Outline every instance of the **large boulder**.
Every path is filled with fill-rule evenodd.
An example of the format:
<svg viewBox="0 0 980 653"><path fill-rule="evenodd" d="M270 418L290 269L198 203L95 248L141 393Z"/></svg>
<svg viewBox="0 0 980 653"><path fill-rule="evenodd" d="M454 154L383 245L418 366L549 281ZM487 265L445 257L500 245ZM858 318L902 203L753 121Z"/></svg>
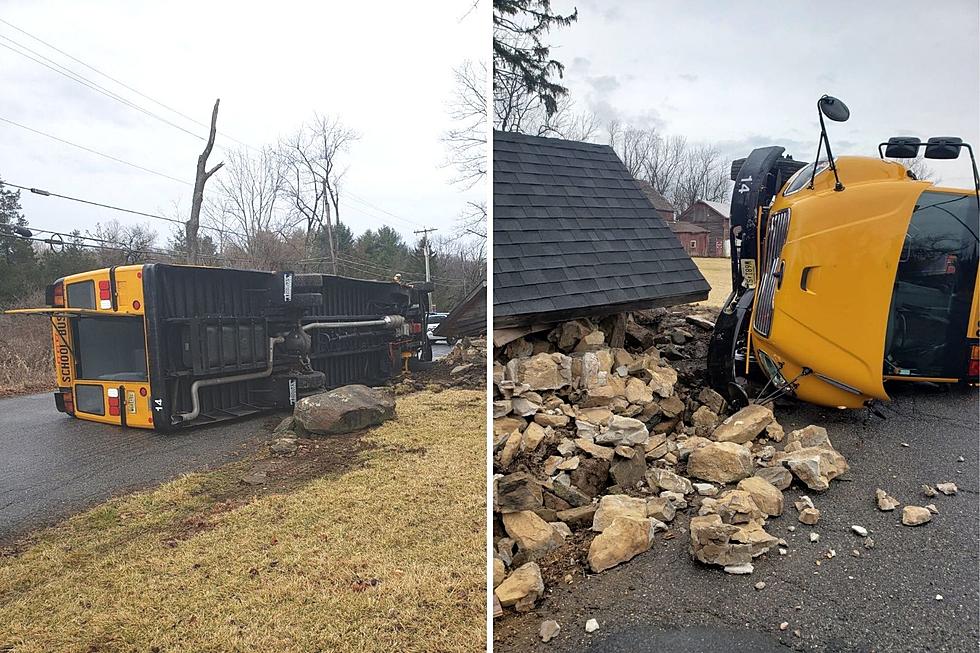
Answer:
<svg viewBox="0 0 980 653"><path fill-rule="evenodd" d="M378 425L395 417L395 401L393 389L387 388L372 388L362 385L348 385L324 393L302 398L295 405L294 416L297 423L307 432L318 434L343 434Z"/></svg>
<svg viewBox="0 0 980 653"><path fill-rule="evenodd" d="M770 516L778 516L782 514L784 505L782 492L765 478L757 475L742 480L737 484L737 489L747 492L761 511Z"/></svg>
<svg viewBox="0 0 980 653"><path fill-rule="evenodd" d="M520 472L501 477L494 482L495 494L495 509L500 512L517 512L536 509L542 507L542 490L540 484L532 477L526 473Z"/></svg>
<svg viewBox="0 0 980 653"><path fill-rule="evenodd" d="M765 531L760 521L753 521L741 526L724 523L721 516L717 514L692 517L690 524L690 554L701 563L726 566L750 563L753 558L764 553L777 543L777 539Z"/></svg>
<svg viewBox="0 0 980 653"><path fill-rule="evenodd" d="M773 420L773 414L770 408L756 404L750 404L726 419L714 430L713 439L720 442L733 442L741 444L750 442L764 430Z"/></svg>
<svg viewBox="0 0 980 653"><path fill-rule="evenodd" d="M694 451L689 455L687 471L689 476L704 480L723 484L738 481L751 475L753 467L752 457L748 449L742 445L732 442L713 442Z"/></svg>
<svg viewBox="0 0 980 653"><path fill-rule="evenodd" d="M801 448L790 452L781 452L774 457L773 462L784 466L790 470L796 478L806 485L810 489L816 491L823 491L828 489L830 481L848 471L849 467L844 457L827 443L819 446Z"/></svg>
<svg viewBox="0 0 980 653"><path fill-rule="evenodd" d="M650 519L635 519L627 517L618 517L599 535L593 539L588 554L588 562L593 572L600 572L627 561L649 549L654 539L655 522Z"/></svg>
<svg viewBox="0 0 980 653"><path fill-rule="evenodd" d="M527 384L531 390L555 390L572 384L571 360L568 356L558 353L540 353L528 358L516 358L508 362L506 369L506 378L518 384Z"/></svg>

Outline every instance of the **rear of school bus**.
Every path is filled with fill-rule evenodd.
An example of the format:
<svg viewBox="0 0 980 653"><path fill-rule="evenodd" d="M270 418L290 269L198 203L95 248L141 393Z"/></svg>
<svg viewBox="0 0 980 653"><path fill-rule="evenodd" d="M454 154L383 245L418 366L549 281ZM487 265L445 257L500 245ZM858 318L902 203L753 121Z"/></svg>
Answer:
<svg viewBox="0 0 980 653"><path fill-rule="evenodd" d="M48 288L48 305L66 312L51 314L55 371L58 388L54 398L58 410L79 418L105 423L141 428L154 428L147 353L145 307L142 278L144 265L133 265L93 271L65 277Z"/></svg>

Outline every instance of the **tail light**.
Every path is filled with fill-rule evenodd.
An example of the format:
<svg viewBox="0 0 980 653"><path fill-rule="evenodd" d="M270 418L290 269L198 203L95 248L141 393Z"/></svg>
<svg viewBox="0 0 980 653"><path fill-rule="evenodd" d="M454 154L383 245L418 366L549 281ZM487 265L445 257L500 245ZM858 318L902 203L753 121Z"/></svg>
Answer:
<svg viewBox="0 0 980 653"><path fill-rule="evenodd" d="M65 303L64 298L64 285L62 281L58 281L50 287L51 291L50 295L47 297L48 303L52 307L64 307Z"/></svg>
<svg viewBox="0 0 980 653"><path fill-rule="evenodd" d="M422 331L422 324L420 323L411 323L411 333L414 334L420 334Z"/></svg>
<svg viewBox="0 0 980 653"><path fill-rule="evenodd" d="M976 379L974 378L980 377L980 346L974 344L971 348L971 355L968 366L968 377Z"/></svg>
<svg viewBox="0 0 980 653"><path fill-rule="evenodd" d="M74 415L75 410L72 390L69 386L68 388L59 388L57 393L55 393L55 402L58 410L69 415Z"/></svg>
<svg viewBox="0 0 980 653"><path fill-rule="evenodd" d="M120 401L119 390L115 388L108 388L107 393L109 412L110 416L120 416Z"/></svg>
<svg viewBox="0 0 980 653"><path fill-rule="evenodd" d="M110 285L109 281L98 281L99 295L99 300L111 300Z"/></svg>

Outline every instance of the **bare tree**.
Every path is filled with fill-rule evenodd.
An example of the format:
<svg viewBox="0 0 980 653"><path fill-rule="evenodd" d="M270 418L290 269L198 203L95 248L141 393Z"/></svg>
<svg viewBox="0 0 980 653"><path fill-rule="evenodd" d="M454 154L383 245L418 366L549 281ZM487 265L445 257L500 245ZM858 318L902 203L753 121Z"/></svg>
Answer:
<svg viewBox="0 0 980 653"><path fill-rule="evenodd" d="M99 265L106 267L145 262L157 257L151 249L158 236L148 224L138 224L124 225L114 219L104 223L97 223L94 229L86 232L85 236L96 243L101 248L95 251Z"/></svg>
<svg viewBox="0 0 980 653"><path fill-rule="evenodd" d="M722 158L721 154L714 146L702 145L688 150L683 162L683 168L679 175L670 200L679 211L683 211L699 199L709 201L722 201L729 195L731 184L729 177L729 170Z"/></svg>
<svg viewBox="0 0 980 653"><path fill-rule="evenodd" d="M915 158L895 159L900 163L906 167L906 169L914 175L916 179L932 181L938 185L941 181L935 169L928 165L922 155Z"/></svg>
<svg viewBox="0 0 980 653"><path fill-rule="evenodd" d="M466 189L472 188L485 177L487 169L486 142L486 101L485 86L488 72L486 63L466 61L454 71L456 84L454 93L449 106L449 116L455 125L445 132L443 140L449 151L449 163L456 169L457 174L453 181Z"/></svg>
<svg viewBox="0 0 980 653"><path fill-rule="evenodd" d="M283 236L295 228L295 222L280 204L285 186L284 169L279 155L270 148L264 148L254 157L244 150L232 154L225 173L216 184L220 194L208 207L209 222L219 229L223 240L233 245L246 256L258 253L263 234L273 233Z"/></svg>
<svg viewBox="0 0 980 653"><path fill-rule="evenodd" d="M188 262L195 265L198 261L198 234L201 210L204 198L204 187L209 178L223 166L223 161L219 163L211 169L207 171L207 161L213 148L216 136L216 121L219 107L220 99L216 99L212 112L209 135L205 148L198 159L193 193L190 219L186 222L185 236L187 244Z"/></svg>
<svg viewBox="0 0 980 653"><path fill-rule="evenodd" d="M643 177L657 192L666 197L672 194L683 171L686 157L687 145L686 139L681 136L669 136L656 134L650 145L648 160L644 163Z"/></svg>
<svg viewBox="0 0 980 653"><path fill-rule="evenodd" d="M649 162L656 135L652 129L647 130L626 125L617 120L613 120L607 125L608 142L618 154L632 176L637 179L641 178Z"/></svg>
<svg viewBox="0 0 980 653"><path fill-rule="evenodd" d="M341 165L341 157L359 137L355 131L344 126L338 117L315 115L313 120L280 144L280 155L287 168L287 194L293 207L306 220L308 244L317 232L324 232L322 256L331 262L333 274L337 274L336 247L334 236L334 224L340 224L340 194L341 182L347 168Z"/></svg>

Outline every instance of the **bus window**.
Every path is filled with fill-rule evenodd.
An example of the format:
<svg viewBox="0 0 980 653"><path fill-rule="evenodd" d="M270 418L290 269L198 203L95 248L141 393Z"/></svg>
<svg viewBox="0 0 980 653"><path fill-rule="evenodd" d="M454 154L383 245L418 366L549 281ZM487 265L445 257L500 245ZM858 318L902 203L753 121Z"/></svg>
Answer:
<svg viewBox="0 0 980 653"><path fill-rule="evenodd" d="M67 285L67 296L68 306L72 308L97 309L96 301L94 280L81 281L83 282L71 283Z"/></svg>
<svg viewBox="0 0 980 653"><path fill-rule="evenodd" d="M884 374L891 375L948 378L964 377L967 360L966 323L969 317L978 264L978 215L975 195L956 195L927 191L921 196L912 215L897 271L886 334Z"/></svg>
<svg viewBox="0 0 980 653"><path fill-rule="evenodd" d="M74 326L74 346L77 363L75 376L79 379L113 381L147 381L147 368L143 321L141 317L101 316L73 318Z"/></svg>
<svg viewBox="0 0 980 653"><path fill-rule="evenodd" d="M103 387L99 385L77 384L75 388L76 402L76 411L102 416L105 415L105 408L103 394Z"/></svg>

